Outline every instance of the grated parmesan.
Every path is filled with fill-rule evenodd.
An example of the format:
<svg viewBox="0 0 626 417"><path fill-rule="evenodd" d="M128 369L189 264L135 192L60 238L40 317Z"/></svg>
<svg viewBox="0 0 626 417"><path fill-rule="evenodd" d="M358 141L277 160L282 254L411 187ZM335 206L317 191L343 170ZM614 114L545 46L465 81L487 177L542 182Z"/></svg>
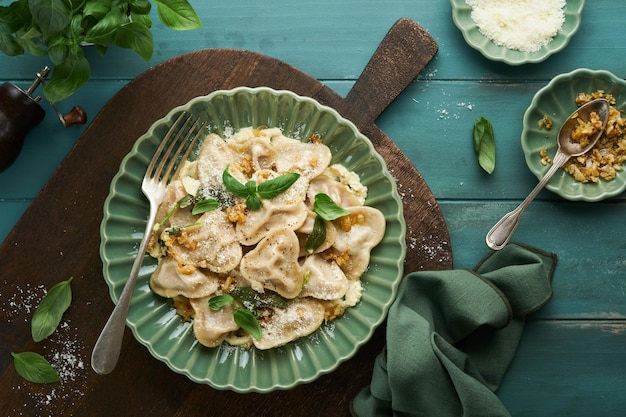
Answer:
<svg viewBox="0 0 626 417"><path fill-rule="evenodd" d="M551 42L563 25L565 18L564 14L565 0L465 0L472 9L471 17L478 27L479 31L497 45L516 50L532 53Z"/></svg>

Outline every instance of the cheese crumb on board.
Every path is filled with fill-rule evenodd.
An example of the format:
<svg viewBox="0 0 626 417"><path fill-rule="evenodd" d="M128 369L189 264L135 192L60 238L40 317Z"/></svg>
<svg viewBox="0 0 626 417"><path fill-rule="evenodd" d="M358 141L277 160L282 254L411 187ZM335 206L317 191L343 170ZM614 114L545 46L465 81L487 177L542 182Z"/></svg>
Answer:
<svg viewBox="0 0 626 417"><path fill-rule="evenodd" d="M480 32L499 46L530 53L537 51L550 42L555 37L565 21L564 8L566 4L565 0L465 0L472 9L471 18L477 25Z"/></svg>

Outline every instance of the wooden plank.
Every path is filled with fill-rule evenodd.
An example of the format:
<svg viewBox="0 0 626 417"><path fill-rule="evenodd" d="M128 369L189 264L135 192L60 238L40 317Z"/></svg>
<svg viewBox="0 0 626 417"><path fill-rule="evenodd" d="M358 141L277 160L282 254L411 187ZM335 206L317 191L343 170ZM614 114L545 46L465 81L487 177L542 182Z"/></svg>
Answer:
<svg viewBox="0 0 626 417"><path fill-rule="evenodd" d="M421 23L442 46L441 52L429 68L440 79L454 80L463 79L524 79L547 80L556 74L580 67L592 66L615 72L623 71L620 60L614 57L626 55L626 45L619 40L617 31L623 26L623 15L615 13L614 2L587 2L580 30L566 49L538 65L514 67L488 60L467 45L452 21L450 3L442 0L434 8L432 0L394 0L392 7L377 0L342 0L342 2L302 0L295 9L289 1L274 1L261 4L248 0L234 0L227 2L210 2L195 0L193 4L205 24L200 30L177 32L163 29L154 10L155 53L148 63L130 52L113 48L102 58L93 50L87 53L92 62L94 79L132 79L152 66L178 55L203 48L221 47L243 49L267 54L297 67L318 79L355 79L390 26L400 17L407 17ZM3 71L4 80L28 80L32 78L32 72L47 64L47 60L26 56L11 60L11 68ZM588 58L593 52L593 62ZM593 22L602 22L601 27Z"/></svg>
<svg viewBox="0 0 626 417"><path fill-rule="evenodd" d="M626 267L623 239L625 203L559 203L535 201L527 210L512 241L524 242L558 254L558 262L553 281L554 297L536 316L544 318L577 319L581 318L606 319L626 319L626 283L624 279ZM484 242L486 233L501 216L514 208L515 202L460 202L439 200L440 206L448 225L452 245L455 250L455 268L470 268L489 251Z"/></svg>
<svg viewBox="0 0 626 417"><path fill-rule="evenodd" d="M0 241L2 241L22 215L30 203L30 200L6 201L0 200L0 213L2 213L2 222L0 222Z"/></svg>
<svg viewBox="0 0 626 417"><path fill-rule="evenodd" d="M570 322L550 321L534 321L527 324L516 355L497 393L513 417L537 417L588 416L621 417L626 409L626 396L616 392L623 387L626 370L626 358L623 353L626 342L626 321L574 321Z"/></svg>
<svg viewBox="0 0 626 417"><path fill-rule="evenodd" d="M429 184L437 199L523 199L539 181L528 169L520 142L524 114L536 92L546 84L545 82L527 82L485 83L461 81L420 80L409 87L377 121L380 126L398 145L413 162ZM493 174L488 174L479 167L473 146L472 135L473 124L478 117L486 117L493 125L496 144L496 166ZM539 199L562 200L558 195L545 190L539 194ZM551 133L556 137L558 128ZM622 195L617 198L623 200L626 196Z"/></svg>

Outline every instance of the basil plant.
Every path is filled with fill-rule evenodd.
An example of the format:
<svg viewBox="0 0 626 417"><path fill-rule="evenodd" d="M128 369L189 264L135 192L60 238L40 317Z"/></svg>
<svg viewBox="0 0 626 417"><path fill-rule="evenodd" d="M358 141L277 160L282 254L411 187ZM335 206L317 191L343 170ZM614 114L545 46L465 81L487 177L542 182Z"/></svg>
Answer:
<svg viewBox="0 0 626 417"><path fill-rule="evenodd" d="M87 82L90 76L90 65L83 52L83 45L93 45L102 56L112 46L130 49L147 61L151 58L154 49L151 28L152 22L150 14L152 3L156 4L159 18L166 27L176 30L185 30L199 28L201 24L199 17L187 0L16 0L5 6L0 0L0 51L9 56L16 56L29 53L35 56L48 56L54 67L51 75L44 87L44 95L52 102L60 101L70 96Z"/></svg>

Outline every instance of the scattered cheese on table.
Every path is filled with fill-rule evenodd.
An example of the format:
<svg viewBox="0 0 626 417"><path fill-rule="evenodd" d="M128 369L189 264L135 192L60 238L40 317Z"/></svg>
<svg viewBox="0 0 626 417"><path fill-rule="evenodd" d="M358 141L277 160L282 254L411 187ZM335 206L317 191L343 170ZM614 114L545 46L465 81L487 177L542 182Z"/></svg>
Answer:
<svg viewBox="0 0 626 417"><path fill-rule="evenodd" d="M566 4L565 0L465 0L472 9L471 18L477 25L480 32L499 46L530 53L535 52L551 42L563 25L565 18L563 9Z"/></svg>

